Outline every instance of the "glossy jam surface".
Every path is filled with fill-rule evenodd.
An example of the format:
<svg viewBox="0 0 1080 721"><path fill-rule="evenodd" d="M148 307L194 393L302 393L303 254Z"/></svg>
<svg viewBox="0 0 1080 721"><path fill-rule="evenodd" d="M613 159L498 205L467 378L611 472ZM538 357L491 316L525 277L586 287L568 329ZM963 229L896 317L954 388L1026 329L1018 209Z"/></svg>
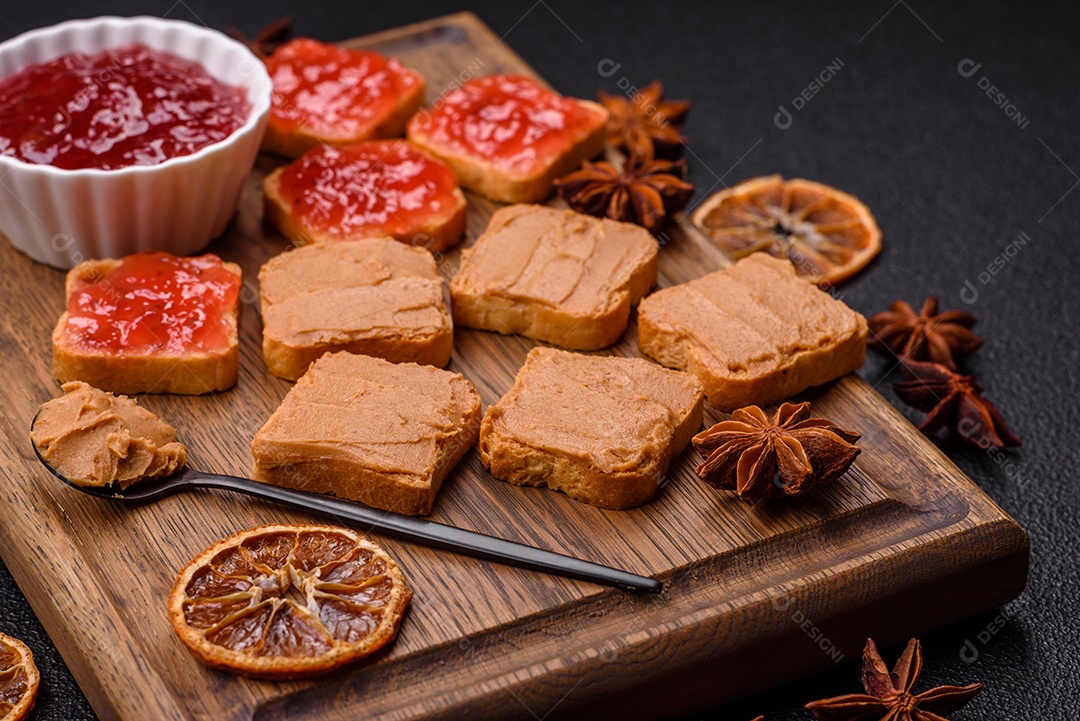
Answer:
<svg viewBox="0 0 1080 721"><path fill-rule="evenodd" d="M526 175L546 166L555 158L605 120L603 113L583 105L574 99L560 96L542 87L530 78L510 75L493 75L468 82L444 96L432 110L415 115L410 129L424 134L437 144L455 152L481 158L504 171Z"/></svg>
<svg viewBox="0 0 1080 721"><path fill-rule="evenodd" d="M319 146L284 168L281 178L281 193L291 204L294 217L304 226L340 238L360 237L379 231L410 242L427 219L452 212L460 202L455 192L457 183L449 167L402 140L368 142L344 147Z"/></svg>
<svg viewBox="0 0 1080 721"><path fill-rule="evenodd" d="M269 122L281 132L292 132L301 129L320 137L341 138L364 137L390 113L402 95L414 89L423 82L420 76L404 67L400 62L371 51L347 50L301 37L278 48L267 60L266 64L273 83L272 107Z"/></svg>
<svg viewBox="0 0 1080 721"><path fill-rule="evenodd" d="M216 350L228 345L228 315L232 313L238 298L240 278L225 268L218 256L179 257L156 251L147 251L124 258L119 266L103 274L79 278L68 300L68 319L64 333L81 348L114 353L179 353Z"/></svg>
<svg viewBox="0 0 1080 721"><path fill-rule="evenodd" d="M136 165L155 165L175 157L189 155L210 144L221 141L245 123L251 109L243 90L220 82L209 75L201 64L137 44L92 54L72 53L43 64L30 65L0 81L0 153L31 163L70 169L96 168L110 170Z"/></svg>

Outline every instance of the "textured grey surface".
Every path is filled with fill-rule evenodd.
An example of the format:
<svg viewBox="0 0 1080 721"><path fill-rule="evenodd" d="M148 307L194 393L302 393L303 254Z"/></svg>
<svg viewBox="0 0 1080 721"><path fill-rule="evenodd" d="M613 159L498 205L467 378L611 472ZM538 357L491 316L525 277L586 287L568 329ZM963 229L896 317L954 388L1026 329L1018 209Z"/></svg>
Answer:
<svg viewBox="0 0 1080 721"><path fill-rule="evenodd" d="M861 276L839 289L846 303L869 315L899 296L917 304L929 293L940 294L946 307L963 307L977 314L986 346L967 362L1025 443L1021 450L996 457L943 440L950 457L1031 533L1033 556L1028 590L1006 607L926 635L925 684L982 680L986 691L954 719L1073 721L1080 691L1077 552L1080 493L1075 477L1078 382L1078 227L1080 136L1075 130L1080 59L1075 48L1080 6L1048 3L932 3L925 0L879 0L838 4L780 3L702 4L507 0L474 2L472 8L561 92L582 96L661 78L672 97L691 98L690 171L702 199L710 188L773 172L819 180L853 192L872 208L884 232L885 251ZM252 32L266 22L291 12L298 33L329 40L343 39L462 9L435 3L358 3L182 0L144 3L102 1L26 3L5 7L2 37L70 18L110 13L162 15ZM93 714L6 570L0 567L0 630L23 638L35 652L45 678L37 720L93 718ZM717 719L809 719L800 706L811 699L857 690L857 667L851 659L833 670L708 716ZM891 364L873 357L862 373L893 402ZM782 129L775 120L781 104L791 113L790 126ZM1006 107L985 92L990 84L1004 94ZM815 94L812 82L831 74ZM793 102L807 87L808 102ZM901 649L886 649L890 661Z"/></svg>

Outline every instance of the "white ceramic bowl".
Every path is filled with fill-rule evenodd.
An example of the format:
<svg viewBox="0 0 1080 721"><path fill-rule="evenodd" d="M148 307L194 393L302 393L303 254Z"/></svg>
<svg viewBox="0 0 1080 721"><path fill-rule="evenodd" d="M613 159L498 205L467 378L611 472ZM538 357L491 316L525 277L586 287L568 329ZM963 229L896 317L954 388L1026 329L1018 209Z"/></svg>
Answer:
<svg viewBox="0 0 1080 721"><path fill-rule="evenodd" d="M0 231L8 236L14 246L36 260L63 269L90 258L118 257L146 249L157 249L180 255L195 253L224 230L237 205L261 141L270 107L271 82L263 64L244 46L221 33L186 22L145 17L102 17L68 22L24 34L0 44L0 77L5 77L30 64L42 63L72 52L94 53L111 48L137 43L201 63L210 75L225 83L245 88L251 108L247 121L227 138L189 155L176 157L154 166L134 166L113 170L87 169L70 170L29 163L0 155Z"/></svg>

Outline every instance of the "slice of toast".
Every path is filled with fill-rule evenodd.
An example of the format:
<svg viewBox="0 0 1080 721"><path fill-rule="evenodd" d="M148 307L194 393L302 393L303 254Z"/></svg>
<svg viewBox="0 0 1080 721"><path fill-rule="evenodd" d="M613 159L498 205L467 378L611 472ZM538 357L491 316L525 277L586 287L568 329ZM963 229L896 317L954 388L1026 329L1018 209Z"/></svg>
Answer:
<svg viewBox="0 0 1080 721"><path fill-rule="evenodd" d="M407 122L423 104L426 80L417 72L403 66L394 58L385 58L374 51L345 49L306 38L298 38L279 47L267 60L267 69L274 85L273 103L262 143L263 150L294 158L319 145L345 145L369 140L403 136ZM343 70L342 65L356 64Z"/></svg>
<svg viewBox="0 0 1080 721"><path fill-rule="evenodd" d="M444 367L450 360L453 343L453 326L443 283L432 254L385 237L301 247L275 256L259 272L264 359L271 374L294 381L306 372L309 366L326 352L343 350L383 358L395 363L408 362Z"/></svg>
<svg viewBox="0 0 1080 721"><path fill-rule="evenodd" d="M292 163L275 170L264 179L264 215L295 245L390 236L406 244L424 248L433 253L444 251L460 242L466 227L467 203L450 168L426 151L403 140L370 142L341 148L319 146ZM399 185L403 177L422 165L430 176L419 207L415 207L419 196L413 191L407 201L398 202L398 193L411 190ZM305 182L304 175L314 172L321 176L317 182ZM410 208L404 212L399 206L408 204Z"/></svg>
<svg viewBox="0 0 1080 721"><path fill-rule="evenodd" d="M460 268L450 285L455 323L463 326L531 337L570 349L595 350L614 344L625 331L631 309L657 281L658 242L640 226L534 205L513 205L496 210L486 230L471 247L462 251Z"/></svg>
<svg viewBox="0 0 1080 721"><path fill-rule="evenodd" d="M395 364L376 358L343 352L324 355L303 375L252 441L255 479L276 485L351 499L376 508L409 515L428 515L444 479L477 439L481 410L481 401L473 385L459 374L416 364Z"/></svg>
<svg viewBox="0 0 1080 721"><path fill-rule="evenodd" d="M638 311L639 348L664 365L688 371L701 380L710 403L723 411L751 405L763 406L783 400L810 387L820 385L861 367L865 359L867 328L865 318L798 275L790 262L757 252L724 269L687 283L658 291L641 301Z"/></svg>
<svg viewBox="0 0 1080 721"><path fill-rule="evenodd" d="M601 153L605 144L608 113L599 103L563 97L522 76L495 75L469 81L441 98L433 107L419 111L408 123L407 134L409 140L429 150L449 164L462 186L498 202L511 203L540 202L551 194L553 181L579 167L582 162ZM522 148L496 152L499 138L509 134L514 135ZM515 94L525 97L535 107L519 108L514 106ZM500 93L485 105L485 94ZM491 120L490 115L498 115L498 121Z"/></svg>
<svg viewBox="0 0 1080 721"><path fill-rule="evenodd" d="M544 486L564 492L572 498L604 508L625 509L644 504L657 494L672 458L677 457L703 423L702 385L690 375L662 368L646 360L586 355L542 347L531 350L511 389L485 413L480 432L481 460L496 478L523 486Z"/></svg>
<svg viewBox="0 0 1080 721"><path fill-rule="evenodd" d="M238 321L241 268L211 255L184 258L151 251L124 258L85 261L69 271L66 280L67 310L62 314L52 335L54 373L61 384L79 380L100 389L120 394L159 393L202 394L226 390L236 383L239 363ZM160 273L150 281L138 274L143 271ZM158 284L164 279L177 282L164 286ZM176 336L169 335L168 326L175 327Z"/></svg>

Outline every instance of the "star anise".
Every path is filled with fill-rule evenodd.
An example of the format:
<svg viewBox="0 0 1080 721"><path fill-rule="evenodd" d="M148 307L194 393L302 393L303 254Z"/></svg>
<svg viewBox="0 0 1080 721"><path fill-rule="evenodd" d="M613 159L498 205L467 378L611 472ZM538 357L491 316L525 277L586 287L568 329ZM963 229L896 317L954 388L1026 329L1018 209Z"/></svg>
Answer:
<svg viewBox="0 0 1080 721"><path fill-rule="evenodd" d="M945 715L954 712L970 701L981 690L982 685L977 683L962 687L948 685L935 688L919 694L913 694L912 690L922 670L921 644L917 639L911 639L902 655L890 673L873 640L869 638L863 654L862 682L867 694L851 694L812 702L805 705L819 721L947 721Z"/></svg>
<svg viewBox="0 0 1080 721"><path fill-rule="evenodd" d="M955 358L978 349L982 344L982 339L970 330L977 321L974 315L960 310L950 310L939 314L939 298L931 295L924 303L918 314L908 302L899 300L891 304L889 309L870 318L869 325L872 335L870 347L880 351L890 351L900 357L917 361L930 360L956 370Z"/></svg>
<svg viewBox="0 0 1080 721"><path fill-rule="evenodd" d="M639 224L655 235L671 215L683 209L694 191L694 186L684 180L685 162L659 160L636 162L630 158L620 169L607 162L587 163L580 169L554 182L559 193L573 209L590 215Z"/></svg>
<svg viewBox="0 0 1080 721"><path fill-rule="evenodd" d="M252 39L248 39L241 31L235 28L229 28L226 34L245 45L260 58L264 59L285 42L291 31L293 23L291 17L285 16L264 26Z"/></svg>
<svg viewBox="0 0 1080 721"><path fill-rule="evenodd" d="M614 146L623 150L630 156L643 160L651 160L655 158L678 158L686 140L680 131L691 106L688 101L664 100L661 81L655 80L647 86L639 90L630 98L599 91L598 96L601 103L609 112L608 131L609 142Z"/></svg>
<svg viewBox="0 0 1080 721"><path fill-rule="evenodd" d="M983 448L1001 449L1005 446L1021 446L1021 440L1009 430L999 410L982 395L984 388L970 376L960 374L938 363L903 361L902 368L907 381L894 384L894 389L901 399L928 414L918 428L929 437L946 427L957 432L962 438Z"/></svg>
<svg viewBox="0 0 1080 721"><path fill-rule="evenodd" d="M735 490L742 500L752 503L763 502L778 493L793 496L805 493L815 486L832 482L848 469L861 450L853 444L861 437L858 433L841 429L829 420L810 417L810 402L798 404L783 403L771 420L758 406L750 406L734 411L731 420L718 423L693 438L694 447L707 459L695 470L703 480L720 489Z"/></svg>

